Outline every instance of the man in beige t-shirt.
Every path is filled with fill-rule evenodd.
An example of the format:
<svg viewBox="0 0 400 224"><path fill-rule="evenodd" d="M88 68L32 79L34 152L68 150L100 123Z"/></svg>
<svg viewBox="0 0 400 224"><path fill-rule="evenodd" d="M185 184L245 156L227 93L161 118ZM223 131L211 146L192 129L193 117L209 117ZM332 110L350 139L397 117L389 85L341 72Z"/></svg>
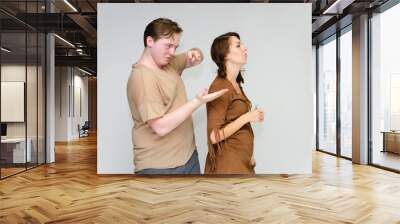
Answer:
<svg viewBox="0 0 400 224"><path fill-rule="evenodd" d="M193 99L188 101L186 95L185 86L180 76L184 69L197 65L203 60L201 51L195 48L181 54L175 55L175 51L179 44L182 30L176 22L165 18L159 18L148 24L144 32L144 44L145 48L138 62L134 64L127 85L127 96L134 123L132 134L134 146L135 174L200 174L200 170L194 138L193 125L191 115L198 107L224 94L228 90L223 90L210 94L206 88Z"/></svg>

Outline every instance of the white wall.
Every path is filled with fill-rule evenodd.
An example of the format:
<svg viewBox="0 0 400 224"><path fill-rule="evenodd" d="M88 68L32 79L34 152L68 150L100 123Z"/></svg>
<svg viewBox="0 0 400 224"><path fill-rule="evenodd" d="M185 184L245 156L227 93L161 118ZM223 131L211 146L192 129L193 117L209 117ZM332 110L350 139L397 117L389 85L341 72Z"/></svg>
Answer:
<svg viewBox="0 0 400 224"><path fill-rule="evenodd" d="M69 82L68 77L68 67L56 67L55 70L55 127L55 141L68 141L68 127L67 123L68 113L68 86Z"/></svg>
<svg viewBox="0 0 400 224"><path fill-rule="evenodd" d="M79 138L77 126L78 124L83 125L88 119L88 77L82 75L84 74L75 68L69 67L56 67L55 87L55 141L67 141ZM81 98L82 114L79 113L79 108L75 107L79 104L78 90L80 89Z"/></svg>
<svg viewBox="0 0 400 224"><path fill-rule="evenodd" d="M26 131L25 129L27 125L28 130L27 137L36 136L37 126L36 128L37 116L36 111L37 107L36 86L36 66L28 66L17 64L7 64L1 66L1 82L23 82L28 85L26 89L27 93L27 106L26 110L27 114L27 121L17 122L8 122L7 133L8 137L24 137ZM1 108L2 111L7 110L10 108ZM24 106L21 107L23 114L24 112ZM28 78L28 82L26 82L26 77ZM3 98L8 96L2 96ZM20 113L21 111L17 112Z"/></svg>
<svg viewBox="0 0 400 224"><path fill-rule="evenodd" d="M131 66L139 57L143 49L143 31L149 22L159 17L166 17L177 21L184 30L178 51L182 52L194 47L200 47L206 56L204 62L196 67L184 71L183 76L189 100L202 88L208 87L215 77L216 67L211 60L209 53L212 40L219 35L229 31L235 31L239 33L243 42L248 49L249 56L244 77L245 81L244 89L253 104L265 110L265 123L253 125L255 136L255 157L257 161L256 173L311 173L313 141L313 104L314 78L311 66L311 4L148 4L106 4L98 4L98 155L98 174L133 173L133 157L131 136L132 122L126 95L126 83L131 71ZM196 142L199 153L201 169L203 171L207 152L206 138L206 112L204 106L193 114Z"/></svg>
<svg viewBox="0 0 400 224"><path fill-rule="evenodd" d="M79 133L77 128L78 124L83 125L85 121L88 121L88 77L86 76L81 76L84 74L78 70L75 70L74 73L74 97L74 106L73 110L75 111L73 114L72 125L73 129L72 127L71 133L74 138L78 138L79 137ZM79 94L78 92L79 90L80 92ZM81 107L80 109L78 108ZM79 96L80 93L80 97Z"/></svg>

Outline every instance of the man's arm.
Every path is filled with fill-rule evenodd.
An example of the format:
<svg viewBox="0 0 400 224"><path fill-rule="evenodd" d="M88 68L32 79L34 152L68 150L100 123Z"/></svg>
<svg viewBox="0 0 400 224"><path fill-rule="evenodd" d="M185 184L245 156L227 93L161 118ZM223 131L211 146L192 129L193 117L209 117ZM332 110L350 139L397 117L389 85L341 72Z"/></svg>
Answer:
<svg viewBox="0 0 400 224"><path fill-rule="evenodd" d="M189 101L185 104L175 110L175 111L168 113L161 117L150 120L147 122L150 128L159 136L164 136L170 132L178 126L192 114L201 104L201 102L195 98L193 100Z"/></svg>
<svg viewBox="0 0 400 224"><path fill-rule="evenodd" d="M185 68L189 68L195 66L199 64L203 61L203 56L202 51L198 48L193 48L186 52L186 63Z"/></svg>
<svg viewBox="0 0 400 224"><path fill-rule="evenodd" d="M157 135L162 136L166 135L173 130L178 126L190 116L191 116L194 111L204 103L211 101L221 96L226 93L229 89L225 89L209 94L207 89L205 89L193 99L180 107L174 111L171 112L161 117L150 120L147 122L150 127Z"/></svg>

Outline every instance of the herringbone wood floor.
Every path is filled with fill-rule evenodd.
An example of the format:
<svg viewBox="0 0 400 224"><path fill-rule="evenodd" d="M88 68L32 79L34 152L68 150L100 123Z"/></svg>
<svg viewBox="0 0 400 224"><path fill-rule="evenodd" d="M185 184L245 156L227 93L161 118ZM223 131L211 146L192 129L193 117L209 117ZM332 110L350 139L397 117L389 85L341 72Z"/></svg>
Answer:
<svg viewBox="0 0 400 224"><path fill-rule="evenodd" d="M372 167L355 165L348 161L318 152L314 152L313 175L238 177L170 177L156 178L128 176L97 176L96 171L96 138L91 137L66 144L56 144L56 163L40 167L4 180L0 181L0 223L179 223L369 223L373 224L400 223L400 175Z"/></svg>

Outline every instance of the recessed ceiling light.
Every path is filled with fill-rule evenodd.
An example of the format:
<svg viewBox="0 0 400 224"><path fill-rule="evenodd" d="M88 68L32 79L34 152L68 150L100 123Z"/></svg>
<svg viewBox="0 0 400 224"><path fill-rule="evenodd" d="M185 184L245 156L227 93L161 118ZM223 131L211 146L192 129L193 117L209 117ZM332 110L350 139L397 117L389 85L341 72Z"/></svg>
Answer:
<svg viewBox="0 0 400 224"><path fill-rule="evenodd" d="M10 53L12 51L4 47L1 47L1 51L3 51L7 53Z"/></svg>
<svg viewBox="0 0 400 224"><path fill-rule="evenodd" d="M73 11L78 12L78 10L69 2L67 1L69 0L64 0L64 1Z"/></svg>
<svg viewBox="0 0 400 224"><path fill-rule="evenodd" d="M74 45L65 39L60 36L56 34L54 34L55 36L56 37L68 45L74 48L75 48L75 45Z"/></svg>
<svg viewBox="0 0 400 224"><path fill-rule="evenodd" d="M82 69L78 67L78 71L79 70L84 73L89 75L92 76L92 74L87 71Z"/></svg>

